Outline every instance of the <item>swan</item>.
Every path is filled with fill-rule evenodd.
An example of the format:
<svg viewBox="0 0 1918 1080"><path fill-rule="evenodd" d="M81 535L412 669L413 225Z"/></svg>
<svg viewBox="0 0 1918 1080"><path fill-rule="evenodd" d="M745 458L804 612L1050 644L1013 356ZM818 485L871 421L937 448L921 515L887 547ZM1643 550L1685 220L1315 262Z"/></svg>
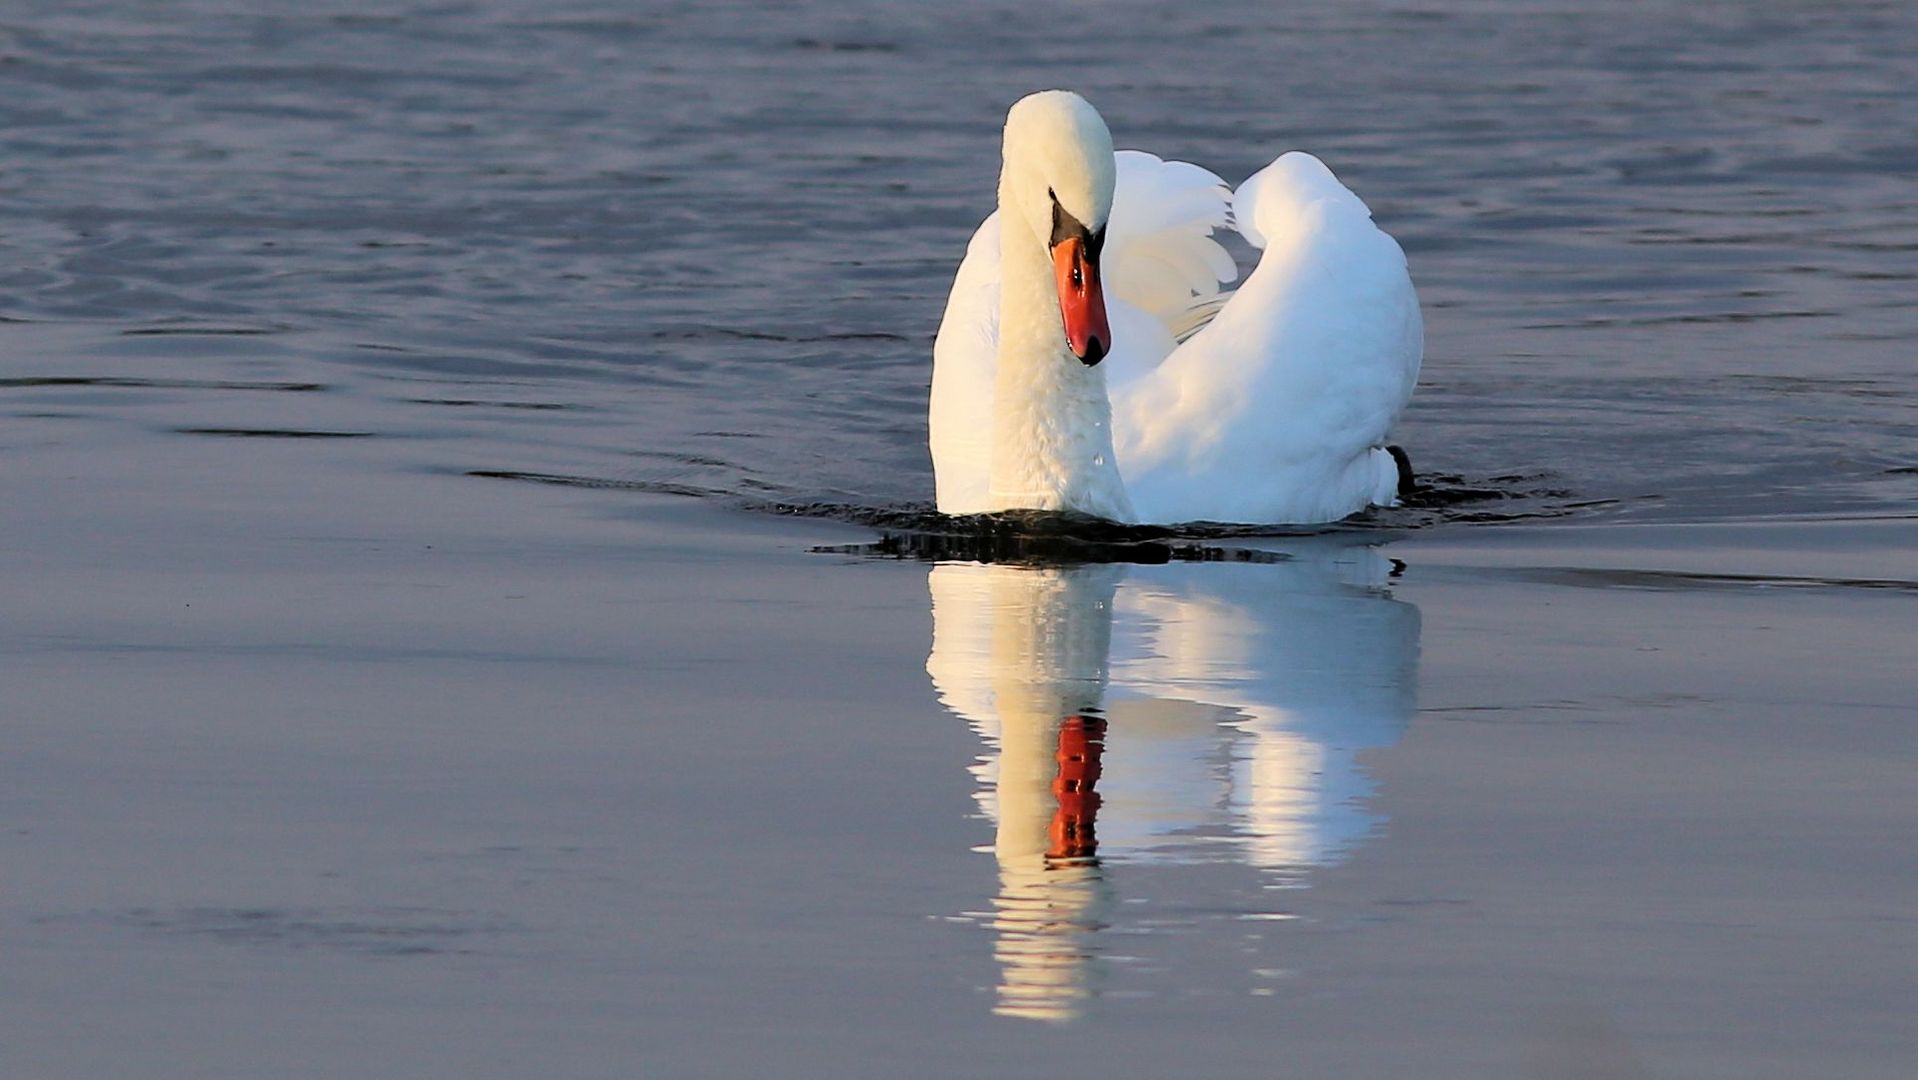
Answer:
<svg viewBox="0 0 1918 1080"><path fill-rule="evenodd" d="M1106 122L1083 97L1051 89L1024 97L1007 114L997 209L975 231L956 275L935 342L928 429L939 511L955 515L1022 509L1075 512L1123 523L1223 522L1312 524L1334 521L1372 505L1392 505L1411 485L1410 461L1383 442L1413 391L1424 349L1420 310L1401 247L1372 222L1369 208L1313 155L1288 151L1232 192L1215 174L1192 164L1114 148ZM1213 232L1229 227L1262 252L1257 265L1235 291L1236 266Z"/></svg>

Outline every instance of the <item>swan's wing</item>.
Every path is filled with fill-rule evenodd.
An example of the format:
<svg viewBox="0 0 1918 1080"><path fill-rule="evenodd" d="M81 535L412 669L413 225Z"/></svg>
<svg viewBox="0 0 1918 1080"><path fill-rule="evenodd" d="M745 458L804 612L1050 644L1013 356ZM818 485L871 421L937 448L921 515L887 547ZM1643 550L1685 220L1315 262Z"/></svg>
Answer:
<svg viewBox="0 0 1918 1080"><path fill-rule="evenodd" d="M934 364L929 412L929 445L934 464L938 510L948 514L981 513L988 509L993 397L997 349L1000 281L999 216L995 211L975 232L955 279L934 345Z"/></svg>
<svg viewBox="0 0 1918 1080"><path fill-rule="evenodd" d="M1108 381L1118 386L1146 373L1169 353L1173 345L1203 326L1220 307L1221 285L1237 279L1237 268L1230 254L1212 236L1230 224L1230 190L1215 174L1190 163L1165 160L1143 151L1122 150L1115 152L1116 182L1102 266L1109 307L1117 317L1114 331L1123 354L1109 368ZM1127 307L1157 323L1156 328L1128 318Z"/></svg>
<svg viewBox="0 0 1918 1080"><path fill-rule="evenodd" d="M1261 281L1242 296L1246 324L1238 329L1244 345L1265 347L1242 355L1241 361L1261 364L1268 380L1294 392L1298 407L1312 409L1332 438L1331 447L1355 453L1381 444L1414 390L1423 355L1422 318L1403 249L1373 222L1369 207L1314 156L1290 151L1253 176L1234 194L1235 218L1242 235L1264 251L1255 274Z"/></svg>
<svg viewBox="0 0 1918 1080"><path fill-rule="evenodd" d="M1375 226L1365 205L1311 155L1290 152L1245 183L1234 197L1234 221L1249 241L1265 249L1259 264L1206 327L1177 348L1153 374L1114 395L1115 448L1136 508L1144 520L1323 521L1343 517L1390 491L1394 469L1376 452L1411 394L1422 355L1422 323L1403 253L1395 241Z"/></svg>
<svg viewBox="0 0 1918 1080"><path fill-rule="evenodd" d="M1177 342L1182 343L1189 339L1210 324L1231 298L1231 293L1221 293L1202 300L1197 299L1182 312L1168 322L1168 328Z"/></svg>

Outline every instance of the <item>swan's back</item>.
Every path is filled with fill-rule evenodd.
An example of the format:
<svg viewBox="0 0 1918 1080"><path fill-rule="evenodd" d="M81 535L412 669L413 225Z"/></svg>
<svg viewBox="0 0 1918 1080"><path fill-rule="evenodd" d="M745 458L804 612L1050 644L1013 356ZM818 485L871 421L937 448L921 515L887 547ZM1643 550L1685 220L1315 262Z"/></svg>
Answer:
<svg viewBox="0 0 1918 1080"><path fill-rule="evenodd" d="M1366 205L1311 155L1290 152L1247 181L1233 198L1238 227L1251 243L1266 248L1259 264L1210 324L1169 356L1151 377L1132 384L1114 399L1115 450L1140 519L1155 521L1313 522L1335 520L1376 501L1389 501L1397 470L1379 448L1412 392L1422 355L1422 323L1402 249L1373 224Z"/></svg>

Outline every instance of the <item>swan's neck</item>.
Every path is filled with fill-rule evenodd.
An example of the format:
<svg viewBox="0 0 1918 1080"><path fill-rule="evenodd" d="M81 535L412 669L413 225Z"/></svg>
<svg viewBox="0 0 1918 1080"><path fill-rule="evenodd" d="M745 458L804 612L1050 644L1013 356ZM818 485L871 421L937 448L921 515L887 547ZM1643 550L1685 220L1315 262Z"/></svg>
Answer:
<svg viewBox="0 0 1918 1080"><path fill-rule="evenodd" d="M1051 263L1043 243L1023 225L1023 218L1007 202L1008 192L1001 186L1001 304L994 402L994 423L989 494L991 509L1032 509L1080 512L1127 523L1134 517L1114 458L1110 405L1103 370L1085 365L1070 353L1064 334Z"/></svg>

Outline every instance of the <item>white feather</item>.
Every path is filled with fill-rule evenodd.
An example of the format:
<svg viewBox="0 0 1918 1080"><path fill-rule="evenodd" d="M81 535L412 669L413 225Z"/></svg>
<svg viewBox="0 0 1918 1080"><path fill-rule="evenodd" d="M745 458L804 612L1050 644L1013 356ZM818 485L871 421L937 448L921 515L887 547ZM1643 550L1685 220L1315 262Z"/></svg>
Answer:
<svg viewBox="0 0 1918 1080"><path fill-rule="evenodd" d="M1044 130L1028 124L1015 140L1009 123L1001 201L1013 200L1029 233L1035 212L1023 198L1051 170L1097 186L1101 170L1112 176L1102 273L1114 342L1105 363L1086 371L1050 341L1062 341L1057 300L1036 289L1029 264L1016 291L1003 287L1001 210L979 228L960 267L935 346L930 438L941 512L972 513L1015 505L1077 510L1131 521L1323 522L1395 499L1398 470L1382 446L1416 384L1423 346L1421 315L1401 248L1373 224L1368 208L1317 159L1304 153L1286 153L1231 193L1216 176L1198 166L1120 150L1106 172L1040 141ZM1006 381L999 367L1009 345L1000 333L1011 319L1022 336L1009 344L1042 392L1071 403L1024 435L1045 445L1008 447L995 382L1023 396L1027 383ZM992 489L993 458L1046 453L1048 494L1021 504ZM1232 224L1263 254L1257 266L1235 292L1220 292L1237 270L1213 233ZM1089 107L1071 94L1039 96L1070 119L1050 129L1057 141L1084 140ZM1059 446L1109 471L1101 446L1109 438L1118 478L1058 475ZM1092 388L1109 395L1109 411L1085 403ZM1063 394L1046 381L1069 380L1075 393ZM1073 197L1097 209L1098 191Z"/></svg>

